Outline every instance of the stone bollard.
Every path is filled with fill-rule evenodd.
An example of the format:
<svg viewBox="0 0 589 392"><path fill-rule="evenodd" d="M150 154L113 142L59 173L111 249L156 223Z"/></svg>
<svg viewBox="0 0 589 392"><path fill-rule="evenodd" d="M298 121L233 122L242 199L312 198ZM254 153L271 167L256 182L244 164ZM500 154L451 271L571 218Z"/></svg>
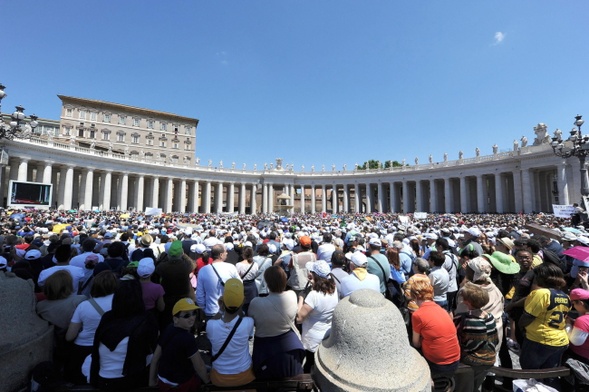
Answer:
<svg viewBox="0 0 589 392"><path fill-rule="evenodd" d="M2 374L0 378L0 392L11 392L25 389L30 383L31 372L34 366L40 362L52 360L53 336L53 329L48 323L37 316L35 309L36 303L34 295L34 287L31 280L26 281L9 272L0 272L0 367Z"/></svg>
<svg viewBox="0 0 589 392"><path fill-rule="evenodd" d="M349 296L340 301L334 311L330 335L319 347L315 355L315 367L313 371L313 378L321 391L342 392L392 391L407 392L431 391L430 372L426 361L415 349L410 346L406 327L399 311L394 304L387 300L378 292L366 288L354 292Z"/></svg>

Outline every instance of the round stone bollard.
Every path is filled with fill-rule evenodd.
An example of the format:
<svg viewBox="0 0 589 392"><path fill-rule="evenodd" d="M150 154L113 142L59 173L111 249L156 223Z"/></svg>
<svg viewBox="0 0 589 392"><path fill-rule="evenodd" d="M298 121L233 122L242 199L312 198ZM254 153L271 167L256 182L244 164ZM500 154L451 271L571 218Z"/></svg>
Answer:
<svg viewBox="0 0 589 392"><path fill-rule="evenodd" d="M340 392L394 391L403 392L412 392L431 391L430 371L426 361L409 343L406 326L397 307L374 290L364 289L353 292L350 296L340 301L334 311L330 335L319 347L315 355L315 367L313 371L313 378L321 391Z"/></svg>
<svg viewBox="0 0 589 392"><path fill-rule="evenodd" d="M35 309L34 287L32 281L26 281L10 273L0 272L0 329L1 333L0 340L0 368L2 372L0 387L0 392L12 392L26 389L30 382L31 371L37 363L52 360L53 338L53 329L48 323L37 316Z"/></svg>

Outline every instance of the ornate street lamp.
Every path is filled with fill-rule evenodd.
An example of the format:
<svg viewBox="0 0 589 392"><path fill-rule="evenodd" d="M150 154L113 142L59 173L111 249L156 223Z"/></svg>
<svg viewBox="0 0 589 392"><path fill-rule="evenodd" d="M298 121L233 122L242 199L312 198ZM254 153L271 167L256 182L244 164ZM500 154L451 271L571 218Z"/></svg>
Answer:
<svg viewBox="0 0 589 392"><path fill-rule="evenodd" d="M581 128L584 123L581 115L576 115L574 124L577 128L573 128L568 139L563 142L560 131L555 132L555 137L552 138L551 145L556 156L566 159L574 156L578 158L580 163L581 181L581 193L583 197L589 196L589 184L587 176L587 169L585 164L586 158L589 154L589 135L582 136Z"/></svg>
<svg viewBox="0 0 589 392"><path fill-rule="evenodd" d="M7 96L4 90L5 86L0 83L0 140L5 139L11 140L15 138L30 138L35 129L38 125L37 121L38 117L33 114L28 122L26 121L26 117L24 113L24 107L20 106L16 106L15 111L11 114L9 123L5 123L2 115L1 114L1 100Z"/></svg>

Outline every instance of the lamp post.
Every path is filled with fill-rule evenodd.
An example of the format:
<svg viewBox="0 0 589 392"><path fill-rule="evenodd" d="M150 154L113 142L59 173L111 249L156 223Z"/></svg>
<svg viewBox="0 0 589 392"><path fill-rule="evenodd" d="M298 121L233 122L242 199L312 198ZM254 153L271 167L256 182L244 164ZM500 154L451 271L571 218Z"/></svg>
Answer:
<svg viewBox="0 0 589 392"><path fill-rule="evenodd" d="M589 184L587 175L586 158L589 154L589 135L582 136L581 128L584 123L581 115L576 115L574 124L576 127L571 130L569 138L563 142L559 131L552 139L551 145L556 156L566 159L574 156L579 158L581 178L581 191L583 202L585 197L589 195Z"/></svg>
<svg viewBox="0 0 589 392"><path fill-rule="evenodd" d="M5 123L2 115L1 114L1 102L7 95L4 90L5 86L0 83L0 140L6 139L11 140L15 138L30 138L30 137L34 130L38 125L37 118L34 114L29 117L29 122L25 121L26 117L24 113L25 108L19 105L15 107L16 110L11 114L9 123Z"/></svg>

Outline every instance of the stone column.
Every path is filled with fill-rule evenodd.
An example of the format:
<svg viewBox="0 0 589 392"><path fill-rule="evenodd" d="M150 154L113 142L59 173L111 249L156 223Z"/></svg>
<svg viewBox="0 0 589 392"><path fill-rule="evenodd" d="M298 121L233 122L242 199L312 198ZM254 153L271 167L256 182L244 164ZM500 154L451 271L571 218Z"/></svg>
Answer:
<svg viewBox="0 0 589 392"><path fill-rule="evenodd" d="M567 165L565 160L558 166L558 173L557 184L559 195L559 204L566 205L570 204L568 191L567 176Z"/></svg>
<svg viewBox="0 0 589 392"><path fill-rule="evenodd" d="M344 213L348 213L350 212L349 205L349 193L348 184L343 184L343 211Z"/></svg>
<svg viewBox="0 0 589 392"><path fill-rule="evenodd" d="M268 212L270 213L274 212L274 188L272 183L271 183L269 184L268 185Z"/></svg>
<svg viewBox="0 0 589 392"><path fill-rule="evenodd" d="M144 192L145 180L144 175L139 175L136 182L135 197L134 203L136 211L140 212L144 210Z"/></svg>
<svg viewBox="0 0 589 392"><path fill-rule="evenodd" d="M372 193L371 185L370 183L366 183L365 185L366 191L366 213L371 213L372 211L373 204Z"/></svg>
<svg viewBox="0 0 589 392"><path fill-rule="evenodd" d="M416 210L414 210L418 212L420 211L424 211L423 204L424 206L424 199L423 184L421 180L416 180Z"/></svg>
<svg viewBox="0 0 589 392"><path fill-rule="evenodd" d="M257 199L256 201L257 193L257 184L252 184L251 193L250 206L250 210L252 214L258 213L257 212Z"/></svg>
<svg viewBox="0 0 589 392"><path fill-rule="evenodd" d="M407 213L411 211L410 205L409 207L410 201L410 195L409 184L407 180L402 181L403 199L403 213Z"/></svg>
<svg viewBox="0 0 589 392"><path fill-rule="evenodd" d="M240 194L239 201L239 214L245 214L246 206L246 187L245 183L241 183L240 185L240 189L239 196Z"/></svg>
<svg viewBox="0 0 589 392"><path fill-rule="evenodd" d="M361 197L359 184L356 183L354 186L355 194L355 213L359 213L360 211L361 201Z"/></svg>
<svg viewBox="0 0 589 392"><path fill-rule="evenodd" d="M28 169L28 159L20 159L20 161L18 167L18 171L17 180L20 181L26 182L27 181ZM69 191L70 193L71 191L71 187Z"/></svg>
<svg viewBox="0 0 589 392"><path fill-rule="evenodd" d="M326 204L326 185L322 185L322 211L323 213L327 211Z"/></svg>
<svg viewBox="0 0 589 392"><path fill-rule="evenodd" d="M235 209L234 200L235 184L231 181L228 186L227 197L227 212L232 213L233 213Z"/></svg>
<svg viewBox="0 0 589 392"><path fill-rule="evenodd" d="M316 213L316 190L315 185L311 185L311 213L314 214Z"/></svg>
<svg viewBox="0 0 589 392"><path fill-rule="evenodd" d="M42 182L47 184L53 182L51 181L52 175L52 164L46 161L43 172Z"/></svg>
<svg viewBox="0 0 589 392"><path fill-rule="evenodd" d="M123 173L121 176L119 200L119 206L120 210L124 211L127 210L128 200L128 173Z"/></svg>
<svg viewBox="0 0 589 392"><path fill-rule="evenodd" d="M503 182L501 173L497 172L496 174L495 172L495 186L496 212L499 213L504 213L503 196Z"/></svg>
<svg viewBox="0 0 589 392"><path fill-rule="evenodd" d="M531 183L530 174L530 169L522 169L522 182L521 180L522 185L523 207L523 213L531 213L534 209L534 198L533 187Z"/></svg>
<svg viewBox="0 0 589 392"><path fill-rule="evenodd" d="M199 181L194 181L192 184L190 202L190 211L193 213L197 213L199 209L199 185L200 187Z"/></svg>
<svg viewBox="0 0 589 392"><path fill-rule="evenodd" d="M223 183L219 181L217 184L216 188L215 197L215 208L214 213L219 213L223 212Z"/></svg>
<svg viewBox="0 0 589 392"><path fill-rule="evenodd" d="M68 166L65 170L65 177L64 186L65 186L64 190L63 207L66 211L72 209L73 194L72 190L73 188L73 184L74 166Z"/></svg>
<svg viewBox="0 0 589 392"><path fill-rule="evenodd" d="M205 184L205 190L203 198L203 212L209 214L207 213L211 213L211 186L212 186L210 181L206 181Z"/></svg>
<svg viewBox="0 0 589 392"><path fill-rule="evenodd" d="M152 190L151 207L154 208L159 208L159 179L158 177L154 177L152 183Z"/></svg>
<svg viewBox="0 0 589 392"><path fill-rule="evenodd" d="M262 213L268 213L268 184L266 183L263 184L262 195Z"/></svg>
<svg viewBox="0 0 589 392"><path fill-rule="evenodd" d="M107 171L102 174L102 184L103 182L102 190L102 209L108 211L111 207L111 191L112 173L111 171Z"/></svg>
<svg viewBox="0 0 589 392"><path fill-rule="evenodd" d="M377 185L378 199L378 211L381 213L385 212L384 211L385 202L384 197L383 185L380 181Z"/></svg>
<svg viewBox="0 0 589 392"><path fill-rule="evenodd" d="M296 192L295 191L294 184L290 184L289 187L290 203L293 207L292 208L292 213L294 213L295 195Z"/></svg>
<svg viewBox="0 0 589 392"><path fill-rule="evenodd" d="M305 186L303 185L301 185L301 191L300 202L301 208L300 206L300 211L303 215L305 212Z"/></svg>
<svg viewBox="0 0 589 392"><path fill-rule="evenodd" d="M428 212L432 213L437 212L437 191L435 181L434 179L430 179L429 183L430 187L429 211Z"/></svg>
<svg viewBox="0 0 589 392"><path fill-rule="evenodd" d="M338 195L337 186L336 184L332 184L332 213L337 214L338 212Z"/></svg>
<svg viewBox="0 0 589 392"><path fill-rule="evenodd" d="M466 213L471 212L468 210L467 197L467 187L466 178L462 175L461 174L460 181L460 203L461 213Z"/></svg>
<svg viewBox="0 0 589 392"><path fill-rule="evenodd" d="M91 210L92 208L93 185L94 181L94 175L93 177L94 172L93 169L88 168L86 171L85 179L84 202L83 208L87 210Z"/></svg>
<svg viewBox="0 0 589 392"><path fill-rule="evenodd" d="M397 212L396 210L397 200L397 194L395 190L395 187L394 182L389 182L390 202L390 210L388 210L392 213Z"/></svg>
<svg viewBox="0 0 589 392"><path fill-rule="evenodd" d="M174 186L173 182L173 178L167 178L166 185L166 197L165 201L164 212L172 212L173 210L173 196L174 196L173 192Z"/></svg>
<svg viewBox="0 0 589 392"><path fill-rule="evenodd" d="M444 186L445 208L445 213L449 213L453 212L452 202L453 200L451 186L451 179L449 178L444 178Z"/></svg>
<svg viewBox="0 0 589 392"><path fill-rule="evenodd" d="M481 213L485 213L486 211L485 200L486 202L486 197L484 186L484 179L482 174L480 174L476 176L477 188L477 202L478 212Z"/></svg>
<svg viewBox="0 0 589 392"><path fill-rule="evenodd" d="M183 213L186 212L186 192L187 186L186 179L181 179L180 182L179 186L179 190L178 203L179 211Z"/></svg>
<svg viewBox="0 0 589 392"><path fill-rule="evenodd" d="M35 175L34 181L37 182L42 183L43 181L43 173L44 167L43 163L39 163L37 166L36 177Z"/></svg>

